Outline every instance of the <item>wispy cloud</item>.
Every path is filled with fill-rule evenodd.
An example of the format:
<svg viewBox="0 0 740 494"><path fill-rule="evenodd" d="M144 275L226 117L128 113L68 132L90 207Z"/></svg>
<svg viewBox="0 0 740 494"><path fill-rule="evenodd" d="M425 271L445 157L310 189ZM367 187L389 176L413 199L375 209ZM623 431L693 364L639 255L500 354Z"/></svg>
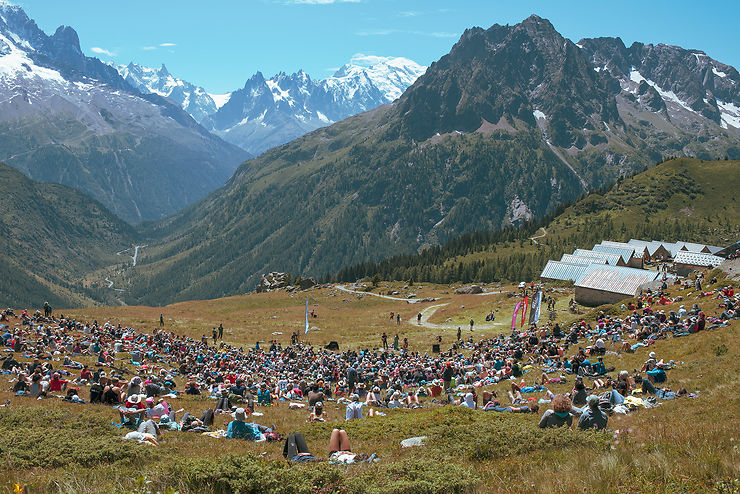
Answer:
<svg viewBox="0 0 740 494"><path fill-rule="evenodd" d="M149 51L156 50L156 46L146 46L142 47L142 50Z"/></svg>
<svg viewBox="0 0 740 494"><path fill-rule="evenodd" d="M400 32L399 30L391 29L376 29L374 30L364 30L356 32L356 35L361 36L384 36Z"/></svg>
<svg viewBox="0 0 740 494"><path fill-rule="evenodd" d="M411 31L410 34L414 34L418 35L429 36L437 38L457 38L461 35L459 33L441 32L431 32Z"/></svg>
<svg viewBox="0 0 740 494"><path fill-rule="evenodd" d="M94 53L101 55L105 55L109 57L115 57L116 55L117 54L111 51L100 47L95 46L90 48L90 50Z"/></svg>
<svg viewBox="0 0 740 494"><path fill-rule="evenodd" d="M383 29L378 29L376 30L364 30L354 33L358 36L385 36L395 34L407 34L419 36L425 36L437 38L456 38L460 36L460 34L445 32L432 32L413 30Z"/></svg>
<svg viewBox="0 0 740 494"><path fill-rule="evenodd" d="M172 47L177 46L176 43L166 42L164 43L160 43L159 46L162 47Z"/></svg>
<svg viewBox="0 0 740 494"><path fill-rule="evenodd" d="M420 13L417 11L402 11L398 13L398 16L403 17L415 17L419 15Z"/></svg>
<svg viewBox="0 0 740 494"><path fill-rule="evenodd" d="M341 68L339 67L329 67L324 70L327 72L336 72Z"/></svg>

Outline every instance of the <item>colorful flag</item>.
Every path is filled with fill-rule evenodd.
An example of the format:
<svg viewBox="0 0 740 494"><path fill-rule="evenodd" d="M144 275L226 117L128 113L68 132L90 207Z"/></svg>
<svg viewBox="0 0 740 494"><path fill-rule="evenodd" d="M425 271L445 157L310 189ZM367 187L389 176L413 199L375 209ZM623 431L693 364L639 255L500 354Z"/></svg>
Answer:
<svg viewBox="0 0 740 494"><path fill-rule="evenodd" d="M536 311L535 311L531 309L531 310L534 314L534 321L535 325L538 321L540 316L542 297L542 291L538 291L536 298Z"/></svg>
<svg viewBox="0 0 740 494"><path fill-rule="evenodd" d="M308 299L306 299L305 316L305 333L303 334L307 334L309 332L309 328L308 309Z"/></svg>
<svg viewBox="0 0 740 494"><path fill-rule="evenodd" d="M523 303L523 308L520 327L523 327L524 322L525 322L529 298L528 296L525 296Z"/></svg>
<svg viewBox="0 0 740 494"><path fill-rule="evenodd" d="M521 300L515 307L512 318L512 323L511 327L512 331L515 329L517 317L518 312L522 304Z"/></svg>

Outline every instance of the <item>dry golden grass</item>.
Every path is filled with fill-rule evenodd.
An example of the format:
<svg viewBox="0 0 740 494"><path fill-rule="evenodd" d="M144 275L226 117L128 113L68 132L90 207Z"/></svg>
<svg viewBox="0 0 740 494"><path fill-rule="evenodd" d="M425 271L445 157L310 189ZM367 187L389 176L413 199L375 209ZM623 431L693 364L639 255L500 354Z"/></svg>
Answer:
<svg viewBox="0 0 740 494"><path fill-rule="evenodd" d="M583 432L536 430L537 417L444 409L429 403L430 409L392 412L385 416L348 424L343 421L345 407L327 403L329 424L306 424L307 412L288 410L284 403L258 409L265 414L256 421L266 425L275 424L280 432L302 430L316 456L328 456L328 433L334 426L348 429L356 451L377 453L383 461L377 465L339 468L339 481L320 488L325 492L336 490L372 492L415 492L469 490L484 492L736 492L740 492L740 436L740 398L737 392L740 381L740 323L726 327L686 337L661 340L649 348L660 357L682 363L669 372L668 387L698 392L698 397L666 401L659 407L610 418L609 429L620 432L619 436L592 437ZM63 311L76 319L119 322L143 329L157 326L160 312L164 313L168 328L197 337L221 322L228 330L226 342L247 345L274 338L286 344L292 331L302 330L305 295L320 316L310 322L321 330L309 333L308 340L316 345L338 340L342 348L379 346L381 332L409 337L412 350L429 351L439 331L417 326L414 315L430 305L448 303L430 322L460 321L466 338L469 316L482 323L489 310L498 308L497 321L506 323L501 328L475 332L475 338L507 332L514 302L505 295L453 295L451 287L425 285L416 296L440 298L434 302L415 304L339 292L325 287L292 296L281 292L175 304L163 308L121 307ZM213 484L194 485L189 475L174 475L180 465L194 458L207 463L192 466L191 471L212 469L231 454L242 459L252 453L283 467L282 445L213 439L189 433L165 432L161 448L151 448L144 457L97 463L83 468L73 464L50 468L14 469L11 453L6 451L0 481L10 488L15 481L38 490L73 492L156 492L172 486L183 492L204 492L216 489ZM59 400L34 400L13 397L11 408L58 409L72 416L101 416L113 422L118 414L111 407L67 404ZM632 353L606 356L606 364L628 370L641 367L649 350L644 348ZM197 413L213 404L209 399L185 396L173 405ZM423 449L401 449L398 442L408 436L430 434L431 444ZM696 299L708 314L716 314L716 299ZM316 465L294 470L306 477L318 472L334 478ZM550 386L554 393L570 391L572 378L570 383ZM401 326L389 322L390 311L402 314ZM153 483L138 486L134 479L141 473ZM455 335L452 328L444 334L444 349ZM580 317L561 310L558 315L566 321ZM215 427L225 427L228 416L217 416ZM494 386L504 397L509 382ZM121 442L121 448L147 448L134 444ZM559 293L559 308L571 297ZM537 379L537 372L524 375L528 383ZM402 286L383 284L382 292ZM409 472L395 472L396 464ZM432 466L422 462L422 458L432 459ZM693 295L681 303L694 303ZM545 442L535 443L537 437L546 437ZM300 490L292 484L285 491ZM2 391L0 402L10 395ZM86 430L79 430L82 442Z"/></svg>

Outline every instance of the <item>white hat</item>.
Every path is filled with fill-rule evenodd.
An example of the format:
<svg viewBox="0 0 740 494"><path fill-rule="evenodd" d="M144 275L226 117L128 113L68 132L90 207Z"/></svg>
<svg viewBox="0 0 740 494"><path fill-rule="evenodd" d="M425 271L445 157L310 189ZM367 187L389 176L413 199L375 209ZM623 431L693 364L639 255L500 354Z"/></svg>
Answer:
<svg viewBox="0 0 740 494"><path fill-rule="evenodd" d="M655 357L656 359L656 356L655 352L650 352L649 355L649 357L654 359Z"/></svg>
<svg viewBox="0 0 740 494"><path fill-rule="evenodd" d="M246 422L247 418L247 416L246 412L244 408L237 408L233 414L232 415L235 420L242 422Z"/></svg>
<svg viewBox="0 0 740 494"><path fill-rule="evenodd" d="M141 395L135 394L128 397L127 400L128 401L133 404L137 404L140 403L141 399Z"/></svg>

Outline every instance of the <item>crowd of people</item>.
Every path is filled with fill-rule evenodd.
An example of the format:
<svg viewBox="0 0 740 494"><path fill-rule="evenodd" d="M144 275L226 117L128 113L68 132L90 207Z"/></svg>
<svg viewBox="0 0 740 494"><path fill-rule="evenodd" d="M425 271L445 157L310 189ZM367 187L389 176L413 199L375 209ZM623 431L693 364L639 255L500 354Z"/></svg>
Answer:
<svg viewBox="0 0 740 494"><path fill-rule="evenodd" d="M284 347L275 340L265 347L245 348L222 341L223 327L214 332L213 345L208 338L190 338L161 327L145 332L110 323L84 322L53 315L51 311L15 314L10 308L0 313L1 336L6 355L2 359L2 372L10 376L13 395L41 400L58 396L72 403L106 404L117 407L120 420L116 425L132 429L124 437L157 446L162 429L205 433L213 436L263 441L284 439L275 429L252 421L263 414L259 409L283 402L307 413L308 422L326 421L325 402L346 405L345 420L356 420L388 413L389 409L456 405L486 412L540 414L539 427L551 427L606 428L609 415L654 406L661 400L690 395L685 389L672 390L667 387L667 372L677 364L670 359L659 359L653 351L640 369L617 371L608 361L613 352L634 352L668 336L677 337L722 326L737 316L738 297L732 287L724 287L706 301L718 315L709 317L697 304L666 313L656 308L668 293L645 293L623 318L601 313L592 323L581 320L567 328L553 323L461 345L457 342L445 352L430 355L399 348L397 335L391 347L384 336L382 348L336 352L304 345L294 337L290 346ZM194 414L172 406L181 394L210 396L212 405ZM291 434L287 439L285 455L296 461L309 461L303 438ZM213 430L214 416L221 414L232 416L226 431ZM554 395L547 387L573 381L572 391ZM499 396L494 385L507 382L506 396ZM331 443L344 444L346 433L338 432ZM96 366L79 362L93 359ZM334 452L346 451L341 445Z"/></svg>

